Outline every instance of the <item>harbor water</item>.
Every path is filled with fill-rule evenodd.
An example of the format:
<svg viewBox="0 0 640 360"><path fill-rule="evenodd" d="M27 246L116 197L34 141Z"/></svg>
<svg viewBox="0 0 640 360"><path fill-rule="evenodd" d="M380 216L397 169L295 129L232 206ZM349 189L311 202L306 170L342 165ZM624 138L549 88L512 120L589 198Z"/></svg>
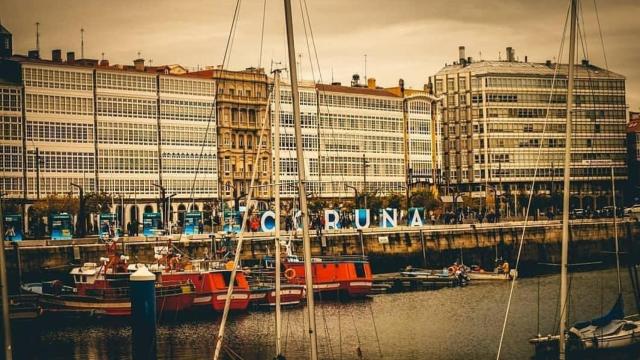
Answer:
<svg viewBox="0 0 640 360"><path fill-rule="evenodd" d="M364 300L343 302L335 299L318 299L316 313L320 355L322 359L401 359L495 359L510 286L510 282L476 282L464 288L458 288L376 295ZM49 318L16 324L14 332L15 359L131 359L131 329L127 321L107 321L93 318L68 320ZM559 278L556 274L520 279L516 284L501 359L525 359L533 357L533 347L526 341L538 332L544 335L557 331ZM207 313L164 316L158 327L158 359L203 359L212 357L219 316ZM274 313L270 311L252 311L230 316L225 343L245 359L272 359L274 354ZM571 275L570 321L585 320L606 313L615 301L617 289L615 269L575 273ZM287 359L307 359L307 342L304 307L286 309L283 313L283 346ZM627 271L622 271L626 314L637 313ZM619 356L635 359L638 355L630 352Z"/></svg>

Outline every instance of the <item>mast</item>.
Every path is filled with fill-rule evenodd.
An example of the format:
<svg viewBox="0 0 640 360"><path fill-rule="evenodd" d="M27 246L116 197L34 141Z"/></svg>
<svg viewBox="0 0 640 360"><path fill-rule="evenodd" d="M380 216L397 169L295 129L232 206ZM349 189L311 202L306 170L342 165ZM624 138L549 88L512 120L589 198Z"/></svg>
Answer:
<svg viewBox="0 0 640 360"><path fill-rule="evenodd" d="M573 104L575 49L577 17L577 0L571 0L570 44L569 49L568 74L567 100L566 117L566 137L564 161L563 213L562 232L561 275L560 300L559 348L559 360L565 360L565 334L567 322L568 302L568 252L569 238L570 184L571 146L572 135L571 131L572 121Z"/></svg>
<svg viewBox="0 0 640 360"><path fill-rule="evenodd" d="M617 272L618 294L622 293L621 279L620 270L619 247L618 235L617 222L617 215L616 192L615 183L614 168L611 164L611 174L613 206L614 210L613 217L614 235L615 243L616 268Z"/></svg>
<svg viewBox="0 0 640 360"><path fill-rule="evenodd" d="M284 0L288 53L290 80L291 84L295 134L298 171L298 184L299 202L303 226L302 230L303 236L304 262L308 318L308 331L310 339L310 360L318 360L317 347L317 338L315 316L311 259L311 246L309 234L309 223L305 185L305 176L304 155L302 145L302 141L300 111L295 49L292 18L291 4L291 0Z"/></svg>
<svg viewBox="0 0 640 360"><path fill-rule="evenodd" d="M273 118L274 134L274 149L275 165L274 172L275 194L275 234L274 238L275 242L275 306L276 346L276 356L282 355L281 348L281 260L280 237L280 69L274 70L275 84L273 95L275 102L275 113Z"/></svg>

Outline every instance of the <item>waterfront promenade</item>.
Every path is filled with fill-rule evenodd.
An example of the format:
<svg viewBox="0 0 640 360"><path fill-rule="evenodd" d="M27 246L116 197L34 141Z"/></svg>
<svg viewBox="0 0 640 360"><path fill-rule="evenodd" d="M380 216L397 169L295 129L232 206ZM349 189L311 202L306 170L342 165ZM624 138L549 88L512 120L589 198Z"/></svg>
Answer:
<svg viewBox="0 0 640 360"><path fill-rule="evenodd" d="M489 267L498 256L514 262L517 252L517 245L522 235L523 221L495 223L411 226L399 226L394 228L340 229L323 231L321 236L314 232L312 238L312 251L314 255L365 255L369 257L374 272L396 271L402 266L441 267L462 259L467 264L477 263ZM15 243L6 243L8 266L12 279L17 280L18 276L34 279L48 271L67 271L71 265L86 262L97 262L105 253L104 245L97 237L68 240L28 240ZM572 221L572 251L575 261L597 259L607 262L606 252L613 250L613 219L581 219ZM525 247L521 259L524 265L540 262L557 262L560 252L561 222L557 220L529 221L525 235ZM189 236L172 234L172 243L178 250L192 258L201 258L215 254L221 255L235 247L236 234L215 233ZM154 261L154 247L166 245L168 237L119 237L119 251L130 256L130 262L142 262L149 263ZM273 233L249 232L244 235L242 258L246 264L256 263L265 255L273 254ZM634 219L621 219L618 223L618 232L623 251L635 252L635 240L640 234L640 224ZM293 240L294 249L301 248L301 232L283 232L282 240Z"/></svg>

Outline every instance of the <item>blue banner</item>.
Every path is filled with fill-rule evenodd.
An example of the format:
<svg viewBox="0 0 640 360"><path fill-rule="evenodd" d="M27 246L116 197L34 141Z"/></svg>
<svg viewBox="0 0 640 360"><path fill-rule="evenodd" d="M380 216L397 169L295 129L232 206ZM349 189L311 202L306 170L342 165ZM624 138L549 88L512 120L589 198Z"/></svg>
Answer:
<svg viewBox="0 0 640 360"><path fill-rule="evenodd" d="M200 226L202 221L202 217L203 217L201 212L187 212L184 217L184 222L183 233L186 235L192 235L200 233Z"/></svg>
<svg viewBox="0 0 640 360"><path fill-rule="evenodd" d="M162 218L161 213L153 212L143 213L143 235L146 237L150 237L158 235L158 230L161 230L163 227L162 222Z"/></svg>
<svg viewBox="0 0 640 360"><path fill-rule="evenodd" d="M50 222L51 240L68 240L72 239L73 232L72 229L72 218L70 214L64 213L56 214L50 216Z"/></svg>
<svg viewBox="0 0 640 360"><path fill-rule="evenodd" d="M12 214L4 216L5 241L19 241L23 240L22 216L18 214Z"/></svg>

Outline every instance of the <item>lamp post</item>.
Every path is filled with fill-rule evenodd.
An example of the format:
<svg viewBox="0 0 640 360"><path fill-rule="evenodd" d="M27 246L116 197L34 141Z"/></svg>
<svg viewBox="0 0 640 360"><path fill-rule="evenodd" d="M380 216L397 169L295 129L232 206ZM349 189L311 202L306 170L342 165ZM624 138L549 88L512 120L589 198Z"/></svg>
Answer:
<svg viewBox="0 0 640 360"><path fill-rule="evenodd" d="M167 215L168 221L168 226L167 230L169 234L170 236L171 234L172 216L173 210L172 212L171 199L177 195L177 193L173 193L167 197L167 203L168 211Z"/></svg>
<svg viewBox="0 0 640 360"><path fill-rule="evenodd" d="M168 218L166 210L166 191L165 187L159 184L154 183L150 184L160 189L160 201L162 205L162 210L163 226L166 231L167 228L168 223L167 222Z"/></svg>
<svg viewBox="0 0 640 360"><path fill-rule="evenodd" d="M86 233L85 207L84 198L84 192L83 187L74 183L70 183L70 185L79 189L79 205L78 222L77 220L78 225L76 225L78 232L79 237L84 237Z"/></svg>
<svg viewBox="0 0 640 360"><path fill-rule="evenodd" d="M359 202L358 191L356 187L346 184L344 184L346 188L348 188L354 190L355 195L354 200L356 207L360 208L359 207ZM365 207L366 209L366 206Z"/></svg>
<svg viewBox="0 0 640 360"><path fill-rule="evenodd" d="M366 160L366 156L364 153L362 156L362 161L363 181L363 188L364 204L364 208L367 208L367 181L366 177L367 173L367 168L370 166L368 161Z"/></svg>

